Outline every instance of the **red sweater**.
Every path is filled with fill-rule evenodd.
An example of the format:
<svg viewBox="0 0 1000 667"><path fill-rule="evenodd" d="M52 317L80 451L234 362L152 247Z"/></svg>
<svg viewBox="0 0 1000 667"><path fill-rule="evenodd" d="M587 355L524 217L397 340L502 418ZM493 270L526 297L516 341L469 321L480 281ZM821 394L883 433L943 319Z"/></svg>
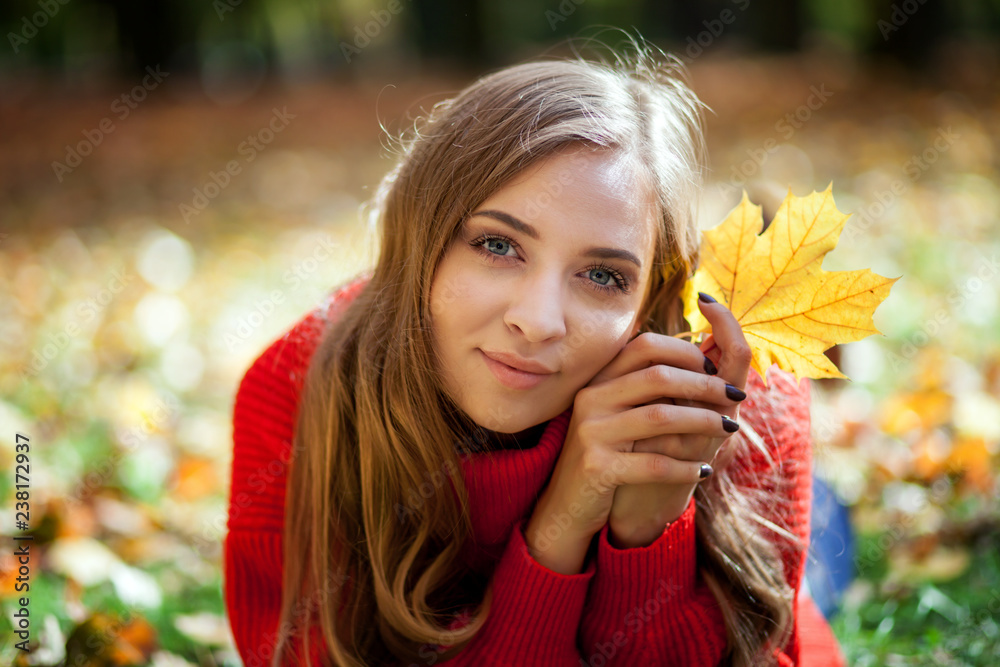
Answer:
<svg viewBox="0 0 1000 667"><path fill-rule="evenodd" d="M597 535L596 555L579 575L553 573L528 554L523 529L556 462L566 434L571 408L549 422L535 447L462 455L462 469L468 490L475 540L465 546L472 568L492 576L495 598L486 624L461 654L443 665L593 666L620 665L717 665L726 645L725 626L716 600L696 573L695 502L647 547L618 549L609 544L606 525ZM282 534L286 476L298 400L308 363L325 326L356 295L366 280L361 278L336 290L328 300L266 349L246 373L237 392L234 409L234 449L225 554L224 596L236 645L246 667L268 666L276 638L282 583ZM770 465L764 457L747 455L730 463L747 479L774 464L791 482L786 509L772 518L807 542L811 493L811 460L808 380L797 384L792 376L772 367L768 388L751 372L739 418L763 437L776 463ZM778 658L783 665L843 665L835 639L812 601L805 597L797 602L795 633ZM805 550L786 555L785 572L798 592L804 570ZM777 410L758 408L759 396L769 391L784 394ZM437 651L427 646L425 665L439 662Z"/></svg>

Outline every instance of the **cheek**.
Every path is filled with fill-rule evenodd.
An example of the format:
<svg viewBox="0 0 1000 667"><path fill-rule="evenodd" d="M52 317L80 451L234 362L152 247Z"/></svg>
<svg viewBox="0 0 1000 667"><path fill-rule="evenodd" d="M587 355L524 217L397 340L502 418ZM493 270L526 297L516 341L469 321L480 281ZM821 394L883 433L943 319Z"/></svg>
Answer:
<svg viewBox="0 0 1000 667"><path fill-rule="evenodd" d="M443 257L435 274L431 289L430 302L432 317L456 323L468 327L486 318L494 316L503 296L502 282L498 280L460 248L453 248Z"/></svg>
<svg viewBox="0 0 1000 667"><path fill-rule="evenodd" d="M455 311L461 309L469 297L468 271L464 271L454 249L450 249L444 256L438 266L432 284L430 296L431 315L436 325L440 324L441 328L447 328L454 319Z"/></svg>
<svg viewBox="0 0 1000 667"><path fill-rule="evenodd" d="M579 366L584 371L592 375L609 362L625 347L631 336L634 313L601 312L590 314L577 322L566 342L564 353L566 360Z"/></svg>
<svg viewBox="0 0 1000 667"><path fill-rule="evenodd" d="M432 283L430 298L431 317L435 336L439 343L449 342L454 343L456 338L479 327L492 297L489 293L490 286L477 279L477 273L469 268L462 258L452 253L444 257L439 265Z"/></svg>

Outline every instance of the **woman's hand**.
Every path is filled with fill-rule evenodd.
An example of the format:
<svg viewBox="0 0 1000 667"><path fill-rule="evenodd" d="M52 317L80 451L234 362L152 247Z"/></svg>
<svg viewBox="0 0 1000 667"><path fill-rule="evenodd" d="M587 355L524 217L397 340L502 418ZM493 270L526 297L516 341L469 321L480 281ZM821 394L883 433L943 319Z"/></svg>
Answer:
<svg viewBox="0 0 1000 667"><path fill-rule="evenodd" d="M693 344L667 336L644 334L633 340L576 395L566 439L548 485L539 500L524 533L534 559L551 569L568 574L580 572L591 539L610 519L614 505L618 505L616 528L634 534L636 525L648 523L650 509L657 510L663 499L690 492L702 478L703 465L713 458L720 442L732 433L717 406L733 411L737 402L726 397L726 380L706 374L704 354ZM729 341L743 336L728 310L718 304L703 309L720 341L721 361L735 378L742 358L743 375L740 387L744 384L750 358ZM684 406L653 403L665 397L674 397L703 403L710 407ZM689 439L679 440L680 434L693 434ZM622 501L616 495L629 488ZM672 516L660 525L660 533ZM726 314L732 322L723 322Z"/></svg>
<svg viewBox="0 0 1000 667"><path fill-rule="evenodd" d="M702 344L699 351L704 351L714 367L703 368L701 373L690 371L688 344L662 335L664 348L669 350L660 362L672 367L661 371L672 379L657 403L675 406L660 435L636 441L633 451L661 453L679 461L708 462L720 467L729 461L716 454L732 432L719 435L715 424L709 419L702 427L690 428L691 419L680 416L686 411L695 411L696 415L708 410L730 419L729 428L734 432L751 360L749 347L738 323L730 311L721 304L699 300L699 307L712 326L713 333ZM619 487L616 491L609 519L609 538L616 547L624 548L647 545L662 534L666 525L676 519L686 508L698 483L683 482L675 484L664 483L632 484ZM617 373L616 365L626 370L636 365L621 358L629 353L628 346L603 372ZM715 369L719 370L714 378L706 373Z"/></svg>

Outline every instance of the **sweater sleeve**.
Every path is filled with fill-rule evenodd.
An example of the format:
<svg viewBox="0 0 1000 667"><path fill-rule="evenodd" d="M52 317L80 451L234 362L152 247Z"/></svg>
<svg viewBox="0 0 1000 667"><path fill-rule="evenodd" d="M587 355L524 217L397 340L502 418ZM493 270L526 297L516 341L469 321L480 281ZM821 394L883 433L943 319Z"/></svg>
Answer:
<svg viewBox="0 0 1000 667"><path fill-rule="evenodd" d="M450 667L472 666L580 667L580 655L576 642L577 633L590 583L594 576L596 563L592 559L582 573L571 575L557 573L540 564L529 554L523 531L527 519L522 519L514 528L492 578L493 598L486 622L473 639L456 657L441 663Z"/></svg>
<svg viewBox="0 0 1000 667"><path fill-rule="evenodd" d="M597 568L579 631L585 659L601 658L605 665L652 664L717 665L727 646L725 623L718 603L697 572L696 507L693 499L684 513L651 544L636 548L618 549L609 543L607 524L598 535ZM782 499L767 506L763 517L793 534L800 542L790 548L784 540L777 539L786 579L795 591L795 627L789 643L775 654L781 665L798 665L798 594L803 574L809 530L809 512L811 497L811 450L808 381L797 383L791 375L772 367L767 389L755 372L748 379L748 399L740 415L746 431L752 429L764 447L745 446L729 465L735 485L754 488ZM839 652L834 644L831 657Z"/></svg>
<svg viewBox="0 0 1000 667"><path fill-rule="evenodd" d="M283 529L286 482L301 380L314 345L316 321L307 318L263 353L248 370L239 387L233 410L233 457L228 527L224 545L224 601L237 649L246 667L269 666L277 639L283 581ZM576 635L595 564L577 575L562 575L542 566L528 552L523 532L525 519L511 529L511 535L492 574L493 597L486 623L458 655L444 662L439 646L425 645L421 650L422 664L474 665L579 666ZM321 665L321 636L312 627L310 656L313 665ZM302 655L300 642L295 642L288 664Z"/></svg>

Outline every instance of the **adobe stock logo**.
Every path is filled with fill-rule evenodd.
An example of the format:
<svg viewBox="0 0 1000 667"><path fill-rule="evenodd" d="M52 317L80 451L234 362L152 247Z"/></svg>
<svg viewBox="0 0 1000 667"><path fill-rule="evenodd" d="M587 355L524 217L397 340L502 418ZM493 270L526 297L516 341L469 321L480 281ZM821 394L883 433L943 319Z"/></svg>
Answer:
<svg viewBox="0 0 1000 667"><path fill-rule="evenodd" d="M722 9L716 18L709 20L703 20L702 25L706 28L696 35L687 37L687 46L684 61L689 64L694 60L700 57L725 31L727 26L734 23L739 16L736 12L727 7ZM742 13L749 7L751 0L731 0L732 4L736 6L737 10Z"/></svg>
<svg viewBox="0 0 1000 667"><path fill-rule="evenodd" d="M61 183L64 177L82 164L84 158L92 154L97 146L102 143L106 135L113 133L117 128L111 117L105 117L98 122L96 128L82 130L84 139L74 146L66 145L64 162L53 161L51 165L57 179ZM115 98L110 105L110 112L123 122L147 97L170 73L161 71L159 64L154 68L146 66L147 75L142 79L141 84L134 87L129 91Z"/></svg>
<svg viewBox="0 0 1000 667"><path fill-rule="evenodd" d="M280 110L274 107L271 116L266 125L260 128L257 133L249 135L237 147L237 153L244 158L243 163L235 159L229 160L220 171L209 171L208 177L201 186L192 188L193 197L190 203L179 203L179 213L187 225L209 206L211 201L218 197L225 188L229 186L234 177L242 173L243 165L252 163L257 157L297 116L288 112L286 106Z"/></svg>
<svg viewBox="0 0 1000 667"><path fill-rule="evenodd" d="M98 318L109 306L118 295L122 293L134 278L123 265L114 271L104 287L91 297L78 302L75 311L76 317L54 333L49 333L43 345L30 351L30 361L25 363L21 373L22 381L38 375L71 344L72 340L85 330L81 324L90 322Z"/></svg>
<svg viewBox="0 0 1000 667"><path fill-rule="evenodd" d="M39 30L47 25L50 19L54 18L59 11L62 5L68 4L69 0L39 0L38 5L41 11L33 13L30 18L26 14L22 19L21 29L19 33L9 32L7 36L14 53L19 53L20 47L25 45L38 34Z"/></svg>
<svg viewBox="0 0 1000 667"><path fill-rule="evenodd" d="M353 45L344 41L340 41L340 48L347 64L351 63L352 58L360 54L362 50L370 44L372 39L374 39L387 27L394 17L404 11L400 0L390 0L385 8L379 10L371 9L370 14L372 18L363 25L355 25Z"/></svg>

